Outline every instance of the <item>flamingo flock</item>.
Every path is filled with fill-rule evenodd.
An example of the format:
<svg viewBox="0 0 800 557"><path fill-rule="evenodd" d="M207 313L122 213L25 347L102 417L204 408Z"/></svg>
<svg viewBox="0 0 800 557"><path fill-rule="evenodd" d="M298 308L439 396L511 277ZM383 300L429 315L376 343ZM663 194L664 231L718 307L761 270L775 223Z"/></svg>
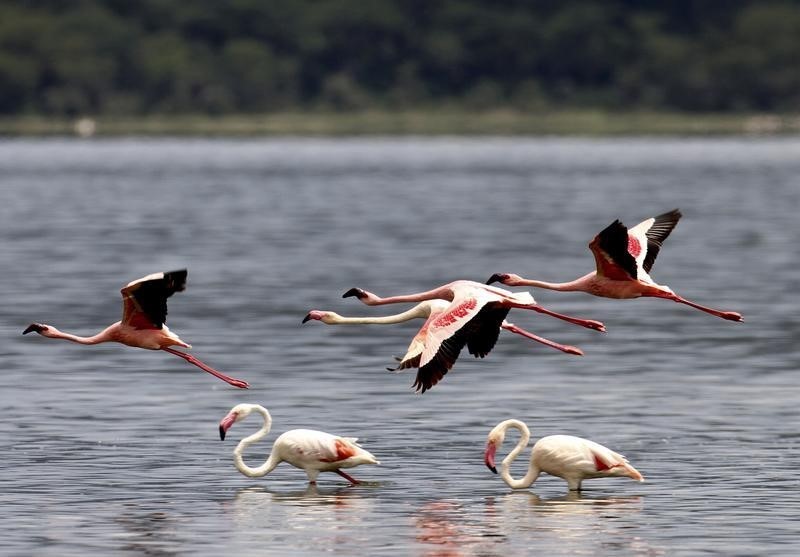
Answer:
<svg viewBox="0 0 800 557"><path fill-rule="evenodd" d="M514 292L490 285L496 281L511 287L525 286L566 292L579 291L597 296L620 299L654 297L672 300L729 321L744 321L740 313L707 307L683 298L666 286L655 283L649 274L662 245L682 216L678 209L645 220L629 230L618 219L597 234L589 244L597 269L571 282L555 283L529 279L513 273L494 273L485 284L468 280L457 280L423 292L383 297L357 287L349 290L342 297L354 297L367 306L416 303L411 309L393 315L348 317L330 311L310 310L301 322L318 321L329 325L352 324L397 324L420 318L425 321L392 371L418 370L412 387L421 394L433 388L450 372L464 347L476 358L485 358L494 348L502 329L571 355L584 355L580 348L551 341L506 321L511 309L529 310L597 331L606 331L603 322L566 315L541 307L529 291ZM185 289L188 273L186 269L147 275L122 287L123 318L89 338L63 332L51 325L33 322L22 332L89 345L110 342L173 354L237 388L248 389L248 382L218 372L192 355L171 347L192 348L166 327L167 298ZM488 434L484 456L485 465L496 474L495 456L510 428L520 431L520 441L502 461L500 476L511 489L529 488L543 472L566 480L569 491L580 491L583 480L602 477L626 477L643 482L643 476L622 455L588 439L567 435L552 435L541 438L533 446L527 472L521 480L511 477L510 463L527 447L531 433L524 422L510 418L495 426ZM264 421L259 431L242 439L233 452L235 469L251 478L267 475L282 461L305 471L310 484L315 484L321 472L334 472L355 486L361 482L341 470L365 464L380 464L376 457L356 443L357 439L309 429L293 429L278 436L265 463L253 468L244 463L243 451L269 434L273 420L268 410L259 404L236 404L219 423L220 438L224 440L229 429L255 412Z"/></svg>

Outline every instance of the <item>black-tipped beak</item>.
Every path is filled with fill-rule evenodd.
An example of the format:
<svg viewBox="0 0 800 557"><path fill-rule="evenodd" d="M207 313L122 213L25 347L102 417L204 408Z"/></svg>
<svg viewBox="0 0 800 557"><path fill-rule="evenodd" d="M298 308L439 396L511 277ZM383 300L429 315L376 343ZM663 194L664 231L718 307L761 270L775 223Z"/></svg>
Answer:
<svg viewBox="0 0 800 557"><path fill-rule="evenodd" d="M303 318L302 323L306 323L307 321L311 320L311 314L308 314Z"/></svg>
<svg viewBox="0 0 800 557"><path fill-rule="evenodd" d="M40 333L47 328L43 325L35 323L34 323L32 324L31 324L24 330L22 334L25 335L31 332L35 332Z"/></svg>
<svg viewBox="0 0 800 557"><path fill-rule="evenodd" d="M486 447L484 458L484 461L486 465L493 473L497 474L495 463L495 459L496 447L495 443L489 442Z"/></svg>
<svg viewBox="0 0 800 557"><path fill-rule="evenodd" d="M227 430L235 423L237 416L237 412L231 412L221 420L219 424L219 429L220 439L224 441L226 434Z"/></svg>
<svg viewBox="0 0 800 557"><path fill-rule="evenodd" d="M505 274L496 273L491 276L486 282L486 284L491 284L495 282L502 282L505 278Z"/></svg>
<svg viewBox="0 0 800 557"><path fill-rule="evenodd" d="M344 298L351 297L356 297L360 299L361 298L365 296L365 292L362 289L358 288L352 288L345 292L342 297Z"/></svg>

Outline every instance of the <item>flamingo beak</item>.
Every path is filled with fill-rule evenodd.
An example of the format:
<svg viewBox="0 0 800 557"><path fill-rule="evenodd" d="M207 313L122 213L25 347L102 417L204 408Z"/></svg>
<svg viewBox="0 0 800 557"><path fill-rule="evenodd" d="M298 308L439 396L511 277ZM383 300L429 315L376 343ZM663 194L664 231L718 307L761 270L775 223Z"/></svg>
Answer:
<svg viewBox="0 0 800 557"><path fill-rule="evenodd" d="M309 313L303 318L302 323L306 323L308 321L312 319L311 313Z"/></svg>
<svg viewBox="0 0 800 557"><path fill-rule="evenodd" d="M493 473L497 474L495 463L495 455L497 447L494 443L490 441L487 444L485 452L484 459L486 465Z"/></svg>
<svg viewBox="0 0 800 557"><path fill-rule="evenodd" d="M220 439L224 440L228 429L235 423L238 416L236 412L231 412L222 419L219 425L219 429Z"/></svg>
<svg viewBox="0 0 800 557"><path fill-rule="evenodd" d="M45 330L46 330L47 327L43 325L36 323L32 323L34 324L31 324L24 330L22 334L25 335L31 332L35 332L40 333Z"/></svg>
<svg viewBox="0 0 800 557"><path fill-rule="evenodd" d="M487 285L496 282L503 282L507 277L507 275L502 273L494 273L486 282Z"/></svg>
<svg viewBox="0 0 800 557"><path fill-rule="evenodd" d="M364 290L359 288L352 288L343 294L342 298L351 297L357 297L359 300L367 296Z"/></svg>

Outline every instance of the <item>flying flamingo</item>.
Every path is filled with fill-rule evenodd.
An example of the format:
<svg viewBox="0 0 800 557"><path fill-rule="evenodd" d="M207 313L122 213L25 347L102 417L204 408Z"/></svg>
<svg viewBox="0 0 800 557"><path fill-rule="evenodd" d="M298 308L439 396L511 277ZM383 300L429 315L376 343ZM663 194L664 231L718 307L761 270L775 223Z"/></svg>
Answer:
<svg viewBox="0 0 800 557"><path fill-rule="evenodd" d="M305 471L311 484L316 484L316 479L320 472L333 471L355 485L361 483L340 469L350 468L364 464L381 464L373 455L359 446L356 438L340 437L316 430L296 429L285 432L276 439L268 459L260 467L252 468L244 463L242 454L247 447L263 438L270 432L272 421L269 411L261 405L243 403L234 406L219 424L220 439L224 440L228 429L235 423L243 420L253 412L260 414L265 422L259 431L241 440L234 451L234 464L238 471L249 477L261 477L271 472L280 462L284 461Z"/></svg>
<svg viewBox="0 0 800 557"><path fill-rule="evenodd" d="M566 435L554 435L541 438L534 445L527 474L522 478L517 480L510 476L510 464L527 445L530 439L530 432L525 423L513 418L502 422L493 428L488 436L484 459L487 466L492 472L497 473L495 465L495 452L502 445L507 429L515 428L520 431L521 437L516 446L501 462L501 477L510 488L517 489L529 488L542 472L565 479L570 491L580 491L582 480L594 478L626 476L640 482L645 481L643 477L634 467L630 465L625 457L595 442L578 437Z"/></svg>
<svg viewBox="0 0 800 557"><path fill-rule="evenodd" d="M679 209L671 211L646 220L629 229L617 220L600 232L588 245L596 260L596 270L570 282L554 283L526 279L516 274L500 273L492 275L486 284L498 281L507 286L529 286L561 291L582 291L596 296L620 299L647 297L663 298L687 305L723 319L742 322L743 318L739 312L721 311L694 303L674 293L669 287L655 283L649 275L662 244L682 216Z"/></svg>
<svg viewBox="0 0 800 557"><path fill-rule="evenodd" d="M165 351L180 357L203 370L232 385L241 388L249 388L248 382L227 376L208 366L192 355L170 348L175 345L187 348L192 348L166 326L167 305L166 301L173 293L185 290L187 269L176 271L152 274L131 282L121 289L123 301L123 319L111 325L96 335L89 337L83 337L63 332L50 325L35 323L28 326L22 333L36 332L45 337L67 340L86 345L91 345L107 342L117 342L133 347Z"/></svg>
<svg viewBox="0 0 800 557"><path fill-rule="evenodd" d="M421 301L439 298L452 302L453 307L446 317L454 322L488 308L489 310L518 308L531 310L558 318L574 324L605 332L604 324L598 321L575 318L548 310L536 303L532 295L527 292L514 292L467 280L456 280L429 291L383 298L359 288L351 288L342 297L356 297L363 303L370 306Z"/></svg>
<svg viewBox="0 0 800 557"><path fill-rule="evenodd" d="M423 393L439 382L455 362L465 343L470 353L482 358L493 348L501 328L570 354L583 355L582 351L573 346L559 344L524 330L504 320L510 308L497 308L492 311L484 310L475 312L469 321L458 322L446 314L453 311L454 303L441 299L424 300L409 310L399 314L379 317L344 317L334 312L315 310L310 311L302 321L317 320L327 324L391 324L404 322L416 318L426 318L425 322L411 342L405 355L396 368L388 368L391 372L411 368L419 368L413 387Z"/></svg>

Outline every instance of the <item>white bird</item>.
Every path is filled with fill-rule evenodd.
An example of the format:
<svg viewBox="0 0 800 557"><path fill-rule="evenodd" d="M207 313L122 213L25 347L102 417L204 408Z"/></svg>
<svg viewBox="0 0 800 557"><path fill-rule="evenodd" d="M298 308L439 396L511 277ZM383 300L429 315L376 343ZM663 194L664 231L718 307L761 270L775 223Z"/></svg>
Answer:
<svg viewBox="0 0 800 557"><path fill-rule="evenodd" d="M261 405L243 403L237 405L220 421L219 428L220 438L224 440L227 430L235 423L243 420L253 412L260 414L265 421L259 431L241 440L234 451L234 464L238 471L249 477L261 477L271 472L280 462L284 461L305 471L311 484L315 484L319 472L335 472L353 484L361 483L339 469L350 468L363 464L381 464L374 456L356 443L357 438L335 436L321 431L302 429L296 429L285 432L276 439L268 459L260 466L253 468L244 463L243 452L249 446L265 437L271 429L272 419L268 410Z"/></svg>
<svg viewBox="0 0 800 557"><path fill-rule="evenodd" d="M520 431L521 437L516 446L501 462L501 477L510 488L517 489L529 488L542 472L565 479L570 491L579 491L583 480L592 478L625 476L641 482L645 479L627 460L624 456L597 443L583 438L566 435L554 435L541 438L534 444L527 473L522 479L513 479L510 473L510 464L527 445L530 439L530 432L525 423L513 418L502 422L493 428L488 436L484 458L486 466L496 474L495 453L502 444L508 428L515 428Z"/></svg>
<svg viewBox="0 0 800 557"><path fill-rule="evenodd" d="M452 325L464 315L453 315L448 313L459 311L459 305L443 299L432 299L423 301L407 311L393 315L374 317L346 317L331 311L311 310L302 321L317 320L327 324L394 324L425 317L425 322L412 340L397 368L389 368L390 372L411 368L419 368L414 387L423 393L439 382L452 366L465 344L471 354L481 358L486 356L493 347L498 337L498 327L570 354L583 355L582 351L574 346L560 344L534 334L504 320L504 315L508 313L508 309L501 309L491 312L487 309L477 311L469 321L463 322L457 328ZM427 347L429 348L427 359L422 359Z"/></svg>

